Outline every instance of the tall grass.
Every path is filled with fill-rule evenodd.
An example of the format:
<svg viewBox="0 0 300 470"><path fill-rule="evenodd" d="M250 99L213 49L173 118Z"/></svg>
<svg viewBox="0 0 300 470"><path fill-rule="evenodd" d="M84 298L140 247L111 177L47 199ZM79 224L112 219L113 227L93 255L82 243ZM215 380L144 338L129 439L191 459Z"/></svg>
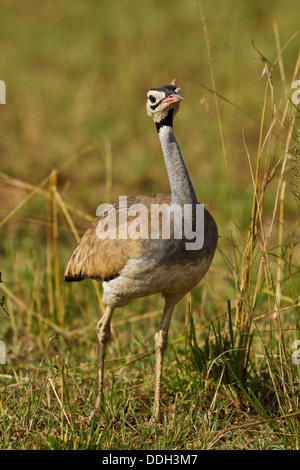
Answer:
<svg viewBox="0 0 300 470"><path fill-rule="evenodd" d="M0 178L8 193L16 195L15 204L4 212L0 225L2 237L1 256L1 338L7 345L7 363L0 368L0 420L1 448L18 449L299 449L299 365L292 361L293 341L299 339L300 315L299 216L299 110L291 100L292 84L299 74L300 56L296 57L292 73L287 73L282 60L293 35L282 48L276 21L273 28L278 55L271 64L256 51L264 73L265 88L261 98L258 135L254 145L248 141L246 128L242 136L245 170L243 174L247 195L242 198L249 225L239 219L239 201L235 190L236 176L228 147L224 106L233 106L218 90L206 18L202 10L202 25L205 41L210 83L217 123L215 131L219 133L225 171L219 185L226 185L231 204L212 210L217 221L222 209L229 212L226 224L221 223L218 251L212 267L205 280L178 305L172 322L163 382L164 423L157 427L151 420L154 380L154 336L163 303L159 296L134 301L114 314L112 325L112 340L108 347L104 396L101 418L88 419L96 392L96 323L103 310L100 284L90 281L74 285L63 284L62 273L68 254L93 217L71 203L64 171L67 161L34 184L2 172ZM112 144L106 143L101 154L104 178L101 187L107 201L112 198L115 178ZM68 159L72 163L94 155L95 145L89 144L81 147ZM84 104L78 99L78 117ZM32 248L32 236L37 238L36 249Z"/></svg>

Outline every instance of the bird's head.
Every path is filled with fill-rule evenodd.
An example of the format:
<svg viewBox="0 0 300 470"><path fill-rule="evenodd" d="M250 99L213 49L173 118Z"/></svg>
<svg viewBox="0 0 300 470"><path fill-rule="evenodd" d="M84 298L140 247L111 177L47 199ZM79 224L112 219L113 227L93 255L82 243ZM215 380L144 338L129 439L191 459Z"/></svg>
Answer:
<svg viewBox="0 0 300 470"><path fill-rule="evenodd" d="M147 113L154 121L156 125L164 123L168 124L172 124L173 118L179 109L180 102L183 98L180 92L182 90L174 85L166 85L164 86L151 88L147 94L147 101L146 105Z"/></svg>

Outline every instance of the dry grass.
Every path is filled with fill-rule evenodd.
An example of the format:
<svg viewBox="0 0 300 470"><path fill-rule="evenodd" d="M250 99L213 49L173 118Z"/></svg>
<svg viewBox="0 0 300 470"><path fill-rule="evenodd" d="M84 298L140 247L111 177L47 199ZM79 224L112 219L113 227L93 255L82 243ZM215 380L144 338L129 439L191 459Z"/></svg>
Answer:
<svg viewBox="0 0 300 470"><path fill-rule="evenodd" d="M23 138L22 158L30 151L37 169L30 178L23 163L14 172L8 162L0 175L1 213L1 338L7 346L7 361L0 369L0 430L4 449L299 449L299 365L292 363L293 341L299 339L300 310L299 219L299 110L290 100L292 83L299 75L300 58L295 53L285 68L285 58L298 36L290 32L283 42L277 21L272 22L272 40L276 52L272 65L252 48L265 72L254 91L258 98L255 107L244 89L246 125L239 128L238 138L230 119L241 115L241 109L235 105L234 70L228 68L228 96L218 90L222 82L218 54L212 47L218 40L210 29L211 18L204 7L200 13L197 5L198 22L206 52L208 85L205 92L187 81L187 98L181 112L183 125L176 125L198 193L215 205L211 209L220 229L219 247L213 265L204 281L178 305L172 322L163 383L164 423L159 427L150 422L154 379L153 338L163 304L159 296L134 301L114 314L106 368L105 398L101 416L90 423L88 417L95 399L96 323L103 310L100 284L87 281L74 285L65 285L62 279L63 267L70 251L93 217L84 211L121 194L153 191L153 180L162 189L166 183L161 160L148 165L149 155L160 150L153 141L153 128L146 136L141 130L147 125L133 116L126 129L135 128L134 139L118 123L108 138L91 136L93 127L109 126L119 110L118 117L127 115L131 87L145 91L143 86L116 79L102 103L107 111L106 117L97 109L93 111L93 92L98 93L97 79L92 72L86 76L76 95L68 124L72 130L85 127L84 143L75 135L73 148L67 147L62 135L54 144L49 138L45 123L33 109L41 103L33 100L29 112L21 105L18 109L19 117L14 116L4 125L10 137L6 141L8 155L19 153L14 137ZM199 141L198 102L188 117L191 91L207 106L207 120L200 125L204 136L200 153L206 155L213 151L211 160L198 166ZM38 154L50 157L42 143L43 135L53 152L63 156L62 164L54 157L46 171L42 169ZM130 32L129 24L123 28L127 46L135 42L137 32ZM61 119L61 110L53 105L47 125ZM124 46L108 29L106 41L114 39L116 50ZM193 22L189 6L182 21L188 28ZM61 93L61 77L53 73L45 76L57 80L56 93ZM52 22L58 19L46 7L40 11ZM114 99L113 88L121 92L125 102ZM52 49L50 37L46 36L43 50ZM248 71L258 68L247 58ZM56 59L60 64L65 56L58 51ZM188 41L185 45L186 57L191 52ZM128 164L118 154L133 158ZM217 191L211 192L212 174ZM136 103L136 115L141 106L139 96ZM136 153L149 145L139 159ZM114 66L105 55L105 66ZM33 22L30 1L28 19ZM183 139L189 128L190 140ZM142 22L142 9L136 8ZM47 66L57 71L54 62ZM76 19L78 4L72 13ZM68 20L62 15L62 25Z"/></svg>

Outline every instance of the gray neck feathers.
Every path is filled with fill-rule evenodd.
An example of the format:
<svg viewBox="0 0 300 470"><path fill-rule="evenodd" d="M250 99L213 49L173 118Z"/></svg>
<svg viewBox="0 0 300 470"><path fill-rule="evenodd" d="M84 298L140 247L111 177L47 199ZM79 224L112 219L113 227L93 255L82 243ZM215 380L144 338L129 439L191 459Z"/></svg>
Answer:
<svg viewBox="0 0 300 470"><path fill-rule="evenodd" d="M186 168L178 145L174 135L173 129L171 125L164 125L159 128L158 133L160 140L170 183L172 203L182 204L196 204L197 201L193 186Z"/></svg>

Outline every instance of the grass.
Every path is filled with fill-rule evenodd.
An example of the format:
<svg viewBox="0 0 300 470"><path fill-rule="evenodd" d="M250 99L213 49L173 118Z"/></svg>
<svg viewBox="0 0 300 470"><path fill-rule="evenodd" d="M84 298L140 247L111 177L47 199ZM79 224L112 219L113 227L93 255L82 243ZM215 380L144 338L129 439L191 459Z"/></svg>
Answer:
<svg viewBox="0 0 300 470"><path fill-rule="evenodd" d="M106 0L99 5L91 1L66 1L54 10L49 4L27 1L19 18L15 18L9 2L2 2L2 48L10 53L3 62L2 78L6 81L8 97L0 117L2 130L0 187L1 337L6 346L6 364L0 365L0 449L299 449L299 365L292 362L293 340L299 340L300 307L299 222L299 109L291 102L292 82L299 77L297 18L290 4L283 17L281 2L272 2L273 18L268 14L268 2L245 5L231 1L229 32L228 6L219 1L217 19L207 3L186 2L180 11L171 7L172 2L131 2L131 10ZM87 420L96 395L96 322L103 309L100 284L87 281L74 285L63 284L63 266L72 248L94 216L96 205L127 195L168 191L167 179L162 167L159 145L153 137L155 132L144 114L145 91L151 86L169 81L175 75L186 99L176 120L176 133L199 197L208 206L217 221L221 237L213 265L203 282L176 307L166 351L163 384L164 421L161 427L151 421L154 382L154 336L163 306L160 295L134 301L113 313L112 338L108 348L104 400L100 418ZM19 34L11 41L12 23Z"/></svg>

